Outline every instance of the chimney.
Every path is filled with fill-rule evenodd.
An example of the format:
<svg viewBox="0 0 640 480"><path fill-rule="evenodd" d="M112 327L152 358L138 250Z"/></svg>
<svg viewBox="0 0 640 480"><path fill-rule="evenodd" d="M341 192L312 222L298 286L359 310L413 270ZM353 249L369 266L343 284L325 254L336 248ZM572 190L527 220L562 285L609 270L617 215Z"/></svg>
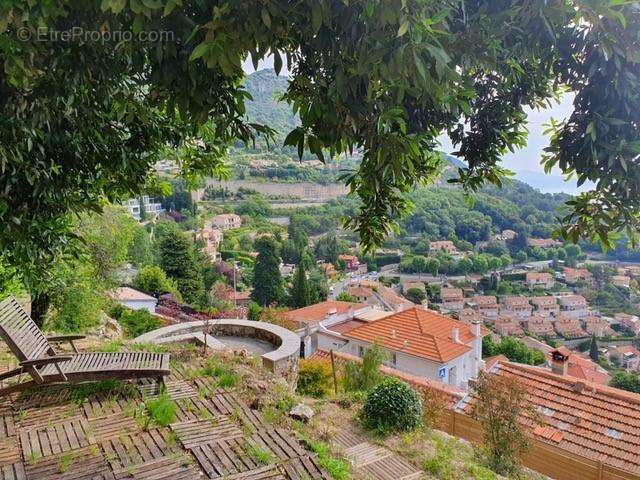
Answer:
<svg viewBox="0 0 640 480"><path fill-rule="evenodd" d="M409 345L409 341L405 339L403 342L403 348L407 348Z"/></svg>
<svg viewBox="0 0 640 480"><path fill-rule="evenodd" d="M481 325L480 321L474 319L471 323L471 333L476 337L480 337L481 331Z"/></svg>
<svg viewBox="0 0 640 480"><path fill-rule="evenodd" d="M452 332L452 341L455 343L460 343L459 330L457 327L453 327Z"/></svg>
<svg viewBox="0 0 640 480"><path fill-rule="evenodd" d="M568 369L568 361L570 353L565 347L560 349L556 349L551 352L551 369L553 373L560 375L566 376Z"/></svg>
<svg viewBox="0 0 640 480"><path fill-rule="evenodd" d="M390 332L390 336L393 340L394 339L396 338L396 330L394 329L393 328Z"/></svg>

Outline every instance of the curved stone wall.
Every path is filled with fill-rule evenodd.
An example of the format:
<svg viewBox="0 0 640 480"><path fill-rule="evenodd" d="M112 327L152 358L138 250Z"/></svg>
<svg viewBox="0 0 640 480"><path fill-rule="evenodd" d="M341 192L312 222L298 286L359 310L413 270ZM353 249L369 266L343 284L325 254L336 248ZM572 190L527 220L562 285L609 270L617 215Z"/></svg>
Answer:
<svg viewBox="0 0 640 480"><path fill-rule="evenodd" d="M209 336L206 343L213 348L225 348L224 344L216 340L216 337L231 336L236 336L254 338L270 342L275 349L260 356L265 367L273 372L286 378L291 384L295 384L297 377L300 342L298 335L282 327L269 323L238 319L209 320ZM203 330L207 321L193 321L171 325L157 329L137 337L134 341L138 343L169 343L192 340L203 342L204 338Z"/></svg>

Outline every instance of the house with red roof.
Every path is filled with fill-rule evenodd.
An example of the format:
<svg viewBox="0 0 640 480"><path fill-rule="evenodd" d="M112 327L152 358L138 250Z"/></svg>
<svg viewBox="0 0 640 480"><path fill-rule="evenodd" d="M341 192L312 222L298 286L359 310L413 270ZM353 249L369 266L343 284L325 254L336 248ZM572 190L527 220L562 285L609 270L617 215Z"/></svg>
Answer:
<svg viewBox="0 0 640 480"><path fill-rule="evenodd" d="M362 357L367 348L374 344L380 345L388 354L389 358L387 364L391 367L410 374L464 388L470 379L475 378L483 366L482 357L482 338L490 332L477 322L467 324L434 311L419 307L414 307L359 326L342 335L349 341L340 351Z"/></svg>
<svg viewBox="0 0 640 480"><path fill-rule="evenodd" d="M601 475L588 478L639 478L640 469L640 395L628 392L564 374L565 364L573 355L566 356L556 351L553 370L503 361L496 361L488 372L492 375L516 378L524 388L526 393L525 402L537 411L538 422L534 424L526 413L522 413L521 422L530 427L534 439L564 451L569 455L576 455L596 463L595 474L602 470L597 464L618 468L631 473L624 476ZM456 411L470 415L476 402L472 391L456 405ZM567 472L566 478L587 478ZM564 468L569 470L571 464L567 462Z"/></svg>

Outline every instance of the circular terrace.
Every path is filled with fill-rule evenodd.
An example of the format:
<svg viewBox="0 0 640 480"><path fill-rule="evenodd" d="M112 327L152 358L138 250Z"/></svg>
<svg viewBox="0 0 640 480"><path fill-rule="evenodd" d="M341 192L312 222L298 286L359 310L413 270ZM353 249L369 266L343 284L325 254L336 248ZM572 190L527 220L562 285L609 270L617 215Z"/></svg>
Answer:
<svg viewBox="0 0 640 480"><path fill-rule="evenodd" d="M179 323L157 329L137 337L134 341L138 343L153 343L158 344L182 342L197 342L215 350L231 349L236 350L242 348L260 356L263 366L277 374L282 375L290 381L295 381L297 374L297 369L300 347L300 339L296 334L284 328L274 324L240 319L217 319L208 321L202 320Z"/></svg>

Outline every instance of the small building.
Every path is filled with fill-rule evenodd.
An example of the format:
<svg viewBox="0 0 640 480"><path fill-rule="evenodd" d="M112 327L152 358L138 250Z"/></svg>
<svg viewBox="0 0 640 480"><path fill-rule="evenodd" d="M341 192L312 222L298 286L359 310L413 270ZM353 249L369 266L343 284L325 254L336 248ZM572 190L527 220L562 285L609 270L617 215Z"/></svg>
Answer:
<svg viewBox="0 0 640 480"><path fill-rule="evenodd" d="M376 343L386 350L389 356L389 366L402 371L428 379L440 381L456 387L465 387L470 379L475 378L483 367L482 357L482 337L490 333L478 323L469 325L445 316L433 311L415 307L360 326L343 335L350 341L341 351L362 357L367 348Z"/></svg>
<svg viewBox="0 0 640 480"><path fill-rule="evenodd" d="M144 195L140 198L135 198L124 201L122 205L126 208L131 215L137 220L142 220L140 199L142 199L145 214L149 217L154 218L160 213L164 211L163 207L159 200L154 197L146 195Z"/></svg>
<svg viewBox="0 0 640 480"><path fill-rule="evenodd" d="M442 251L451 254L457 253L457 249L453 241L445 240L436 241L430 242L429 247L429 253L437 253L438 251Z"/></svg>
<svg viewBox="0 0 640 480"><path fill-rule="evenodd" d="M555 336L555 331L553 325L548 316L540 316L534 314L526 320L526 329L529 334L541 337Z"/></svg>
<svg viewBox="0 0 640 480"><path fill-rule="evenodd" d="M527 272L525 281L527 286L531 291L536 288L551 289L555 284L555 280L552 274L545 272Z"/></svg>
<svg viewBox="0 0 640 480"><path fill-rule="evenodd" d="M108 292L107 295L113 300L128 308L135 310L146 310L150 313L155 313L156 308L158 301L156 298L138 290L126 286L117 288Z"/></svg>
<svg viewBox="0 0 640 480"><path fill-rule="evenodd" d="M230 213L220 214L215 216L211 219L211 223L213 227L225 230L236 228L240 227L242 224L242 220L240 216L236 214Z"/></svg>
<svg viewBox="0 0 640 480"><path fill-rule="evenodd" d="M574 318L583 318L589 315L588 305L586 299L581 295L566 295L558 298L560 313L562 315Z"/></svg>
<svg viewBox="0 0 640 480"><path fill-rule="evenodd" d="M226 302L239 306L248 306L251 300L251 291L235 291L232 289L227 289L220 293L220 298Z"/></svg>
<svg viewBox="0 0 640 480"><path fill-rule="evenodd" d="M521 296L504 296L500 302L500 313L503 314L512 315L519 319L525 319L532 315L532 307L527 297Z"/></svg>
<svg viewBox="0 0 640 480"><path fill-rule="evenodd" d="M610 376L608 372L595 362L589 358L573 352L565 347L561 346L546 354L549 361L551 371L556 374L565 377L569 377L594 383L600 385L607 385L610 380Z"/></svg>
<svg viewBox="0 0 640 480"><path fill-rule="evenodd" d="M563 267L563 274L565 282L569 285L575 285L580 282L584 282L588 285L593 285L593 276L591 272L586 269L580 268L575 268Z"/></svg>
<svg viewBox="0 0 640 480"><path fill-rule="evenodd" d="M582 322L584 330L590 335L594 334L598 337L602 337L616 334L615 332L611 327L609 323L605 318L598 316L593 315L589 315L589 316L582 318Z"/></svg>
<svg viewBox="0 0 640 480"><path fill-rule="evenodd" d="M500 314L496 319L493 325L494 329L498 335L505 336L524 336L524 331L521 324L519 319L513 315Z"/></svg>
<svg viewBox="0 0 640 480"><path fill-rule="evenodd" d="M527 238L527 244L529 247L548 248L557 247L562 246L562 242L551 238Z"/></svg>
<svg viewBox="0 0 640 480"><path fill-rule="evenodd" d="M223 239L223 233L221 230L213 228L204 228L196 234L196 241L199 241L203 243L202 252L215 262L219 259L219 246Z"/></svg>
<svg viewBox="0 0 640 480"><path fill-rule="evenodd" d="M481 295L475 295L469 300L467 300L467 304L473 309L479 313L483 318L492 319L497 318L499 311L499 306L497 300L495 296Z"/></svg>
<svg viewBox="0 0 640 480"><path fill-rule="evenodd" d="M505 229L500 233L501 240L506 241L515 239L515 238L517 234L515 231L509 229Z"/></svg>
<svg viewBox="0 0 640 480"><path fill-rule="evenodd" d="M423 291L421 292L426 292L425 284L422 282L406 282L402 284L402 291L405 295L409 290L413 289L417 289Z"/></svg>
<svg viewBox="0 0 640 480"><path fill-rule="evenodd" d="M575 338L579 338L587 336L587 333L582 329L580 321L576 318L564 315L561 315L556 318L554 322L554 327L557 333L561 336L568 339Z"/></svg>
<svg viewBox="0 0 640 480"><path fill-rule="evenodd" d="M560 309L556 298L552 296L536 296L529 299L533 307L533 315L546 317L555 316L559 314Z"/></svg>
<svg viewBox="0 0 640 480"><path fill-rule="evenodd" d="M624 329L629 331L636 335L640 333L640 318L637 316L624 313L615 313L614 318Z"/></svg>
<svg viewBox="0 0 640 480"><path fill-rule="evenodd" d="M360 263L358 257L355 255L346 254L342 254L338 256L339 260L344 262L345 264L346 269L350 271L356 271L360 267Z"/></svg>
<svg viewBox="0 0 640 480"><path fill-rule="evenodd" d="M482 320L480 314L475 310L471 308L464 308L458 312L457 317L461 322L466 323L471 323Z"/></svg>
<svg viewBox="0 0 640 480"><path fill-rule="evenodd" d="M346 286L345 293L352 296L359 302L362 303L368 303L372 302L373 296L373 289L367 286L357 284Z"/></svg>
<svg viewBox="0 0 640 480"><path fill-rule="evenodd" d="M611 277L611 281L613 285L619 287L630 288L630 283L631 279L629 276L623 275L615 275Z"/></svg>
<svg viewBox="0 0 640 480"><path fill-rule="evenodd" d="M443 287L440 294L441 302L441 307L443 310L452 311L456 312L461 310L464 305L464 298L462 289L458 288L451 288Z"/></svg>
<svg viewBox="0 0 640 480"><path fill-rule="evenodd" d="M323 271L326 277L331 279L337 275L337 271L332 263L320 262L318 264L318 268Z"/></svg>
<svg viewBox="0 0 640 480"><path fill-rule="evenodd" d="M621 345L615 348L620 357L620 366L625 369L630 370L636 371L640 370L640 352L635 346L631 345Z"/></svg>

